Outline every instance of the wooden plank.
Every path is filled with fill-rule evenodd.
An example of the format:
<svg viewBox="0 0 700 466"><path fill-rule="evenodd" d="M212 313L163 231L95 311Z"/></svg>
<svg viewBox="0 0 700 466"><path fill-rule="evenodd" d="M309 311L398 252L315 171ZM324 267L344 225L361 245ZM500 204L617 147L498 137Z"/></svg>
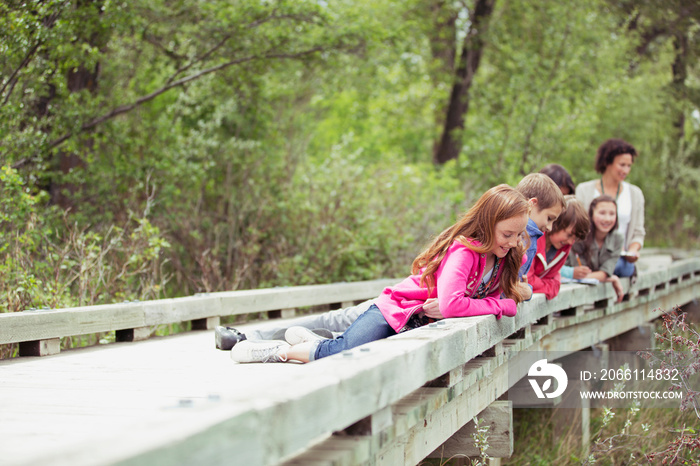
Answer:
<svg viewBox="0 0 700 466"><path fill-rule="evenodd" d="M482 426L488 427L486 434L489 447L485 452L489 457L502 458L507 458L512 455L514 446L512 403L508 401L496 401L490 405L476 416L482 422ZM470 421L449 438L445 443L431 453L428 457L445 459L455 457L480 457L481 453L477 447L473 436L478 431L473 421Z"/></svg>

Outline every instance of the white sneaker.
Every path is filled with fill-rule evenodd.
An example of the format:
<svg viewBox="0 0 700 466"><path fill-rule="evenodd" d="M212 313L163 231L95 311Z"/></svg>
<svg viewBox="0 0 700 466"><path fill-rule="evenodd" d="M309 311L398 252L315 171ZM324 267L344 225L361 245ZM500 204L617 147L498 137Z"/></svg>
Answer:
<svg viewBox="0 0 700 466"><path fill-rule="evenodd" d="M231 349L231 356L232 360L241 363L254 363L259 362L263 363L272 362L287 362L287 356L286 351L279 352L287 349L291 346L286 342L277 340L265 341L267 340L245 340L240 342Z"/></svg>
<svg viewBox="0 0 700 466"><path fill-rule="evenodd" d="M322 341L327 339L322 336L315 333L311 330L307 328L299 326L294 326L287 329L285 333L285 340L291 345L295 345L301 343L312 341Z"/></svg>

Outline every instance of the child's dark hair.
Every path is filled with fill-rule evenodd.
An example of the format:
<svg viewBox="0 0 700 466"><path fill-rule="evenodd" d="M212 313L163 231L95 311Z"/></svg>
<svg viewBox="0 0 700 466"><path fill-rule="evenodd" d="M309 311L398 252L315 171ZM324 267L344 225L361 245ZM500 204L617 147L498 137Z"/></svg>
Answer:
<svg viewBox="0 0 700 466"><path fill-rule="evenodd" d="M548 176L538 173L533 173L525 176L518 184L515 189L524 195L526 199L536 198L538 202L537 206L539 210L551 208L556 205L560 205L564 209L564 200L561 191L555 182Z"/></svg>
<svg viewBox="0 0 700 466"><path fill-rule="evenodd" d="M580 240L584 240L588 235L590 227L590 220L581 202L573 195L564 196L566 205L564 210L554 222L552 228L552 233L566 229L573 225L572 233Z"/></svg>
<svg viewBox="0 0 700 466"><path fill-rule="evenodd" d="M591 246L595 238L597 231L596 225L593 221L593 213L597 204L604 202L609 202L614 204L617 212L617 205L615 200L612 196L603 194L603 195L596 197L591 203L589 207L590 228L587 236L584 241L584 256L587 264L591 264ZM618 226L618 218L616 213L615 223L608 235L616 231Z"/></svg>
<svg viewBox="0 0 700 466"><path fill-rule="evenodd" d="M595 161L595 168L597 172L603 174L605 171L607 166L613 163L616 156L626 154L630 154L633 160L633 162L638 154L635 148L627 142L621 139L612 138L607 140L598 148Z"/></svg>
<svg viewBox="0 0 700 466"><path fill-rule="evenodd" d="M575 185L568 171L561 165L553 163L547 165L538 172L544 174L553 180L557 186L567 188L569 192L568 194L575 194Z"/></svg>

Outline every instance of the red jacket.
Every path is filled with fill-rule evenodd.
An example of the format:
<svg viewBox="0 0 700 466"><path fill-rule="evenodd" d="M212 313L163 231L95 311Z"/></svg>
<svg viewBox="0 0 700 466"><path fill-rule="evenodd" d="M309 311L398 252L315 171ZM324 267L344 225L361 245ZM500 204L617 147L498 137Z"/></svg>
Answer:
<svg viewBox="0 0 700 466"><path fill-rule="evenodd" d="M558 295L561 283L560 270L565 263L571 249L571 245L567 245L559 249L554 259L549 263L547 263L546 256L546 242L548 234L546 233L537 240L537 252L527 276L528 282L533 288L533 293L544 293L547 299L551 299Z"/></svg>

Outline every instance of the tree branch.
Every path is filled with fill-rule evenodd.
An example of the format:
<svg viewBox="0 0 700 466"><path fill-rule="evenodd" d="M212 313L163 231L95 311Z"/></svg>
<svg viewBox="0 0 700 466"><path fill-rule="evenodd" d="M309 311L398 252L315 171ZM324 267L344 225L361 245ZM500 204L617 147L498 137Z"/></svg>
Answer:
<svg viewBox="0 0 700 466"><path fill-rule="evenodd" d="M7 104L17 82L19 72L31 62L32 57L44 42L43 40L38 40L34 46L28 51L25 57L17 68L11 74L0 90L0 96L4 93L8 86L10 86L2 104L3 106ZM44 23L44 27L51 29L62 12L62 8L45 18ZM64 7L66 2L62 3Z"/></svg>
<svg viewBox="0 0 700 466"><path fill-rule="evenodd" d="M139 98L132 103L120 106L101 116L96 118L89 122L82 125L78 133L91 129L98 125L119 115L129 112L140 105L153 99L173 88L178 87L212 73L222 70L231 66L258 59L291 59L303 57L323 50L322 46L317 46L304 51L289 54L283 53L272 53L259 56L249 56L229 61L213 67L208 68L173 82L169 83L157 90ZM49 143L48 148L51 149L57 147L75 134L77 132L69 132Z"/></svg>
<svg viewBox="0 0 700 466"><path fill-rule="evenodd" d="M208 51L202 55L196 58L186 65L175 71L175 73L166 81L166 85L170 83L180 74L189 69L197 63L202 62L208 58L212 54L221 47L231 38L233 34L225 35L223 39Z"/></svg>
<svg viewBox="0 0 700 466"><path fill-rule="evenodd" d="M234 36L234 33L225 34L224 37L208 51L192 60L191 62L177 70L166 83L172 82L177 76L191 68L196 64L204 61L212 55L217 50L224 46L228 40ZM246 29L253 29L273 20L286 19L297 19L303 21L309 21L309 18L292 15L275 15L276 8L267 16L254 21L245 26Z"/></svg>
<svg viewBox="0 0 700 466"><path fill-rule="evenodd" d="M15 79L21 69L28 65L31 60L31 56L37 51L42 42L39 41L28 51L26 56L20 64L12 73L4 84L0 90L0 94L4 93L8 85L12 84L5 97L3 100L3 106L7 103L16 83Z"/></svg>

